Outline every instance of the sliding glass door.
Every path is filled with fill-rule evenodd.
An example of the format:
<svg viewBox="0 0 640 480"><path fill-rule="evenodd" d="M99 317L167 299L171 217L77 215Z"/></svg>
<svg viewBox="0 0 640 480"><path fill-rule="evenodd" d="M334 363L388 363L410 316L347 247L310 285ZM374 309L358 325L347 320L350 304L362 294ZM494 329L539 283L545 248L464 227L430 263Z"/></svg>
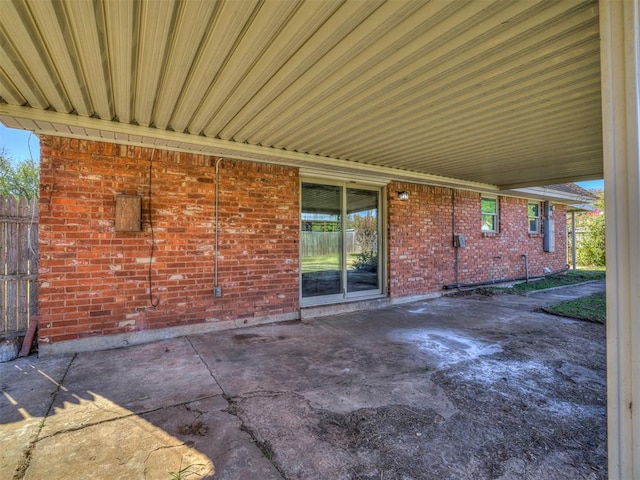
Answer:
<svg viewBox="0 0 640 480"><path fill-rule="evenodd" d="M342 274L343 267L342 242L342 187L335 186L312 184L302 184L301 245L302 298L342 294L344 290Z"/></svg>
<svg viewBox="0 0 640 480"><path fill-rule="evenodd" d="M346 194L346 237L347 243L345 251L346 255L347 293L352 292L374 291L379 290L378 259L378 202L379 192L377 191L348 188Z"/></svg>
<svg viewBox="0 0 640 480"><path fill-rule="evenodd" d="M378 188L356 187L334 184L302 183L301 233L301 293L303 304L330 303L361 296L380 294L379 243L380 236L379 205L380 192Z"/></svg>

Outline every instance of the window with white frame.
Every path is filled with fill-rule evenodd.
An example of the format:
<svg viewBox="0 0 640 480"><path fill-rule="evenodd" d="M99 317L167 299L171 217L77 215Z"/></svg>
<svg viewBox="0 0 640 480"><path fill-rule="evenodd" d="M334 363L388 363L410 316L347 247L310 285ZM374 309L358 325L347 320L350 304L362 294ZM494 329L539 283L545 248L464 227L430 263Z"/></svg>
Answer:
<svg viewBox="0 0 640 480"><path fill-rule="evenodd" d="M494 197L483 197L481 199L481 232L494 233L498 232L498 198Z"/></svg>
<svg viewBox="0 0 640 480"><path fill-rule="evenodd" d="M539 202L528 202L528 232L531 234L540 234L541 230L540 231L541 221L540 214L541 210Z"/></svg>

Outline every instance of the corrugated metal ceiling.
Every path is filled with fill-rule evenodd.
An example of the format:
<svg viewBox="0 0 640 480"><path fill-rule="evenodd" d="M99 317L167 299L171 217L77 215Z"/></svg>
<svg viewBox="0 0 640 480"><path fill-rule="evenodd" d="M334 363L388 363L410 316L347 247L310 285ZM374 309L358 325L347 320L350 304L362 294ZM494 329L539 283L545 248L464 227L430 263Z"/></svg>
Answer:
<svg viewBox="0 0 640 480"><path fill-rule="evenodd" d="M597 1L577 0L321 1L102 0L0 0L0 120L9 125L62 134L111 138L131 142L160 137L170 146L215 153L218 146L275 158L315 159L337 168L351 163L413 175L435 175L500 186L543 184L602 177L602 158L598 11Z"/></svg>

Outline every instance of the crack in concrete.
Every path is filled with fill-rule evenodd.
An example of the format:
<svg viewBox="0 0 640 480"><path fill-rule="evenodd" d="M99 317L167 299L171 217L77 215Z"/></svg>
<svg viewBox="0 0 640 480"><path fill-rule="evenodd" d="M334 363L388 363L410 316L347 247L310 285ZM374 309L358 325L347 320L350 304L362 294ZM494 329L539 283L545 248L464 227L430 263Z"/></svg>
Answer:
<svg viewBox="0 0 640 480"><path fill-rule="evenodd" d="M289 395L298 397L301 399L306 400L303 394L299 393L296 390L286 391L260 390L254 390L256 391L247 392L243 394L235 396L229 398L238 398L245 399L261 397L272 398L280 396L285 396Z"/></svg>
<svg viewBox="0 0 640 480"><path fill-rule="evenodd" d="M300 396L293 392L282 392L264 391L250 392L240 396L235 397L228 394L217 379L209 365L196 348L189 337L185 337L195 353L206 368L214 381L223 393L221 394L229 404L228 408L223 411L237 418L241 422L240 430L246 432L249 436L251 440L261 452L265 458L269 461L284 480L288 480L283 470L273 457L273 452L268 442L260 441L255 433L247 426L242 418L238 415L236 406L238 398L247 398L246 395L261 396L261 394L269 394L264 396L275 396L291 394Z"/></svg>
<svg viewBox="0 0 640 480"><path fill-rule="evenodd" d="M70 370L72 365L77 357L75 353L70 360L68 365L59 382L57 382L55 391L51 395L50 403L44 416L40 423L32 441L30 441L25 451L23 461L18 466L13 477L13 480L22 480L25 476L31 462L31 457L37 443L45 437L40 437L41 432L45 425L46 421L50 415L59 394L63 387L66 377Z"/></svg>
<svg viewBox="0 0 640 480"><path fill-rule="evenodd" d="M178 448L185 446L186 445L183 441L182 443L175 445L167 445L159 446L149 451L143 463L144 467L143 472L143 476L146 480L147 476L147 463L150 459L151 455L158 451L171 449ZM182 474L182 468L180 465L180 472L177 473ZM167 471L171 475L172 472Z"/></svg>
<svg viewBox="0 0 640 480"><path fill-rule="evenodd" d="M233 452L236 447L234 447L238 444L242 445L243 444L249 444L253 443L253 440L247 440L243 439L241 440L232 440L226 443L228 448L217 453L211 457L211 459L215 465L218 459L222 458L229 453Z"/></svg>
<svg viewBox="0 0 640 480"><path fill-rule="evenodd" d="M273 398L281 396L293 396L298 398L302 401L309 403L307 399L302 395L294 391L278 391L261 390L257 391L249 392L236 396L224 396L229 403L229 407L226 412L238 418L241 423L240 429L248 434L252 441L257 447L263 455L272 465L284 480L289 479L280 465L274 458L274 452L272 447L268 440L260 440L257 434L253 430L243 419L237 412L237 403L239 399L261 398Z"/></svg>
<svg viewBox="0 0 640 480"><path fill-rule="evenodd" d="M87 423L72 427L65 428L39 438L36 440L38 441L51 438L61 434L69 433L85 429L86 428L97 426L133 417L137 417L163 410L178 407L185 406L189 410L187 405L194 402L208 399L209 398L213 398L220 395L211 395L174 404L166 405L159 407L118 416L94 422Z"/></svg>
<svg viewBox="0 0 640 480"><path fill-rule="evenodd" d="M118 412L103 407L99 407L101 410L110 412L116 415L112 418L99 421L86 423L78 426L65 428L45 435L41 435L47 420L51 416L56 402L60 394L64 387L64 383L70 371L72 366L77 358L77 354L73 354L60 380L57 384L55 391L51 394L51 398L45 414L38 426L38 428L33 438L25 449L23 459L17 467L11 480L23 480L30 465L32 454L38 442L60 435L132 417L140 416L166 409L184 406L189 410L198 413L196 419L205 413L187 406L189 404L198 401L218 396L219 394L201 397L178 403L145 410L124 415L118 415ZM205 361L203 362L214 380L219 387L223 391ZM199 353L188 340L196 354L202 359ZM186 445L183 443L173 447L164 447L167 448L173 448Z"/></svg>
<svg viewBox="0 0 640 480"><path fill-rule="evenodd" d="M226 392L215 376L212 370L208 364L204 359L200 353L195 347L192 342L188 336L184 337L191 347L194 352L198 357L209 373L211 377L218 387L222 391L224 396Z"/></svg>
<svg viewBox="0 0 640 480"><path fill-rule="evenodd" d="M193 402L189 402L188 404L185 404L185 407L187 411L192 412L197 414L195 418L196 419L208 412L200 410L190 405L196 401Z"/></svg>
<svg viewBox="0 0 640 480"><path fill-rule="evenodd" d="M241 430L247 433L253 442L260 451L265 458L269 461L278 473L279 473L283 480L289 480L289 479L280 465L276 461L274 458L274 452L272 448L270 443L266 440L259 440L255 432L245 424L241 417L233 413L229 414L236 416L241 422Z"/></svg>

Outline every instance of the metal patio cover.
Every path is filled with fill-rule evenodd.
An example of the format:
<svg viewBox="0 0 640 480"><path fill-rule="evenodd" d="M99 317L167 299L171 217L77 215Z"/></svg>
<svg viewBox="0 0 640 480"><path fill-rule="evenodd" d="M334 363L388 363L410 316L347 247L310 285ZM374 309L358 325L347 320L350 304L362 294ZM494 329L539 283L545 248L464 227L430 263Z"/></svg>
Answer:
<svg viewBox="0 0 640 480"><path fill-rule="evenodd" d="M464 184L506 189L603 177L598 3L591 0L485 0L381 1L199 0L0 0L0 121L9 126L73 137L111 140L347 172L361 171L393 178L422 181L459 180Z"/></svg>

